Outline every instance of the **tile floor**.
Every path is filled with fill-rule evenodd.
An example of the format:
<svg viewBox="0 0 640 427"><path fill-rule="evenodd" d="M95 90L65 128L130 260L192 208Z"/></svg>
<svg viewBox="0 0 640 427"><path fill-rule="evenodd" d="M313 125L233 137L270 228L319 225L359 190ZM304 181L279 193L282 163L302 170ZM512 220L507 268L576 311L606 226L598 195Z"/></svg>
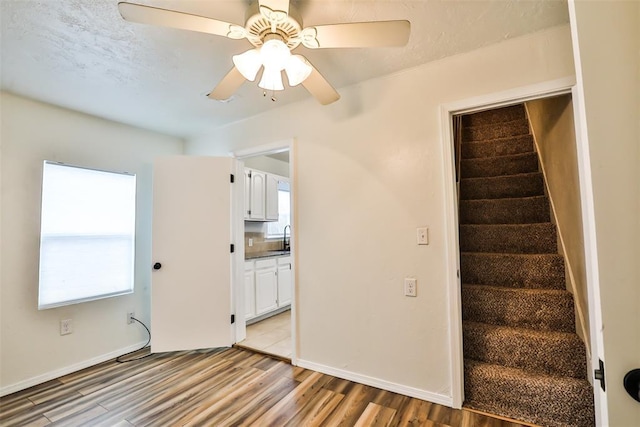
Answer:
<svg viewBox="0 0 640 427"><path fill-rule="evenodd" d="M291 327L291 311L289 310L254 324L247 326L247 338L238 344L239 346L290 359L292 354Z"/></svg>

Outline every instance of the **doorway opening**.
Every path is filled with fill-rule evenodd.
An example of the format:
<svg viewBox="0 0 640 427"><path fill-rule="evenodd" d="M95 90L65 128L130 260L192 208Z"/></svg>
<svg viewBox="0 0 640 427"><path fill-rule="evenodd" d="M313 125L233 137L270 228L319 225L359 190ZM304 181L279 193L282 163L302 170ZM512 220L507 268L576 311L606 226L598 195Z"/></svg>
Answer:
<svg viewBox="0 0 640 427"><path fill-rule="evenodd" d="M458 224L462 317L465 407L537 424L594 425L593 388L587 378L591 357L588 318L588 305L580 190L579 165L571 94L534 99L499 108L453 115L455 169L458 191ZM562 403L555 407L540 406L531 398L522 398L527 393Z"/></svg>
<svg viewBox="0 0 640 427"><path fill-rule="evenodd" d="M293 357L292 320L293 287L294 283L293 265L294 261L292 215L292 194L290 150L281 148L274 151L267 151L240 157L244 164L244 202L243 217L239 221L243 223L244 251L244 263L243 274L240 278L243 292L238 292L242 301L237 301L243 309L242 319L246 328L246 334L238 336L237 346L266 354L290 361Z"/></svg>

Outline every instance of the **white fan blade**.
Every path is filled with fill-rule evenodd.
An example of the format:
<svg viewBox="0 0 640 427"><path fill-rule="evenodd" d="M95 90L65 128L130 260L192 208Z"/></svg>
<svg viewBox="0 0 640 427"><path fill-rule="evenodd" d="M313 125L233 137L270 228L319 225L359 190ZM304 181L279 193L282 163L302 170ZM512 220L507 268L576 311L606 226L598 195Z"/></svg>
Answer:
<svg viewBox="0 0 640 427"><path fill-rule="evenodd" d="M338 93L331 85L312 64L312 72L301 84L323 105L327 105L340 99L340 95Z"/></svg>
<svg viewBox="0 0 640 427"><path fill-rule="evenodd" d="M405 20L397 20L395 21L381 21L358 23L332 24L315 26L305 30L306 33L313 28L316 32L316 37L315 42L308 43L303 40L303 44L309 48L350 48L373 47L388 47L403 46L407 44L410 34L410 22Z"/></svg>
<svg viewBox="0 0 640 427"><path fill-rule="evenodd" d="M230 71L219 83L212 92L207 95L209 98L217 100L225 100L230 98L236 91L245 81L245 79L236 67L234 66Z"/></svg>
<svg viewBox="0 0 640 427"><path fill-rule="evenodd" d="M289 0L259 0L258 2L260 11L262 12L263 8L275 12L283 12L286 16L289 12Z"/></svg>
<svg viewBox="0 0 640 427"><path fill-rule="evenodd" d="M140 23L174 28L206 33L223 36L229 36L233 29L236 33L238 28L243 28L234 24L214 19L186 13L126 2L119 2L118 6L120 13L125 20ZM242 38L236 35L231 38Z"/></svg>

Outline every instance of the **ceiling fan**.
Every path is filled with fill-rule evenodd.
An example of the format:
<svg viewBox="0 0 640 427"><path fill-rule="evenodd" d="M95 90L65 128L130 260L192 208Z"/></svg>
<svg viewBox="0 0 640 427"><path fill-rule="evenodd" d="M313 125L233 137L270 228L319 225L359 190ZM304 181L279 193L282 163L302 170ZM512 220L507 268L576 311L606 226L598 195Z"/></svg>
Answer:
<svg viewBox="0 0 640 427"><path fill-rule="evenodd" d="M246 13L244 26L182 12L127 2L119 2L118 7L123 18L128 21L207 33L235 39L246 39L255 47L232 58L234 66L208 96L217 100L227 100L246 80L254 81L260 69L264 68L259 85L265 91L283 91L282 73L284 69L290 87L302 84L323 106L336 101L341 97L332 86L304 56L290 53L300 45L310 49L380 47L405 46L410 36L410 22L405 20L382 21L320 25L303 28L301 17L289 0L258 0L251 4Z"/></svg>

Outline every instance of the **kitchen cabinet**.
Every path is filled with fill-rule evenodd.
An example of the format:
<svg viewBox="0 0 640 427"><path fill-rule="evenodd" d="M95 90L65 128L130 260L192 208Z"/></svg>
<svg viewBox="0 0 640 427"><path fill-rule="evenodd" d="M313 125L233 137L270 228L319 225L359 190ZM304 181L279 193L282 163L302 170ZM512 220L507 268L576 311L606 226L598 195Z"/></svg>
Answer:
<svg viewBox="0 0 640 427"><path fill-rule="evenodd" d="M277 221L279 217L278 206L278 176L270 174L254 169L245 168L244 178L245 178L244 216L245 220L254 221Z"/></svg>
<svg viewBox="0 0 640 427"><path fill-rule="evenodd" d="M277 283L277 265L275 257L268 259L255 261L255 314L258 316L278 308L277 299L277 294L278 290Z"/></svg>
<svg viewBox="0 0 640 427"><path fill-rule="evenodd" d="M266 179L266 186L265 219L272 221L277 221L279 217L278 194L278 187L279 179L276 175L267 174Z"/></svg>
<svg viewBox="0 0 640 427"><path fill-rule="evenodd" d="M255 317L255 282L254 261L245 261L244 276L245 312L245 319L249 319Z"/></svg>
<svg viewBox="0 0 640 427"><path fill-rule="evenodd" d="M278 297L278 307L282 307L291 304L292 296L292 281L291 258L290 256L277 258L277 262L278 266L277 271Z"/></svg>
<svg viewBox="0 0 640 427"><path fill-rule="evenodd" d="M291 304L292 296L292 281L291 256L281 256L245 261L245 273L244 277L245 291L245 321L260 316L267 315L271 312L287 306Z"/></svg>

